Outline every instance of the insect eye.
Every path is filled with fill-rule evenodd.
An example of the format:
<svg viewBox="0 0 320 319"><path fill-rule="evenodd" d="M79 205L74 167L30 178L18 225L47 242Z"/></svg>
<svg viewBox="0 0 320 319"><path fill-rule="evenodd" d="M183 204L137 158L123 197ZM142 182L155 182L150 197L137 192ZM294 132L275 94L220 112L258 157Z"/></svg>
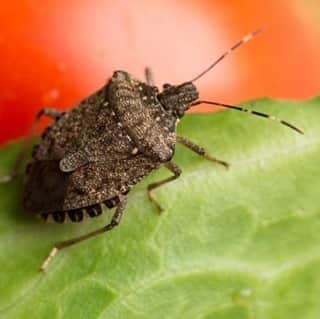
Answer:
<svg viewBox="0 0 320 319"><path fill-rule="evenodd" d="M177 112L178 117L182 117L184 114L184 110L182 109L178 109Z"/></svg>

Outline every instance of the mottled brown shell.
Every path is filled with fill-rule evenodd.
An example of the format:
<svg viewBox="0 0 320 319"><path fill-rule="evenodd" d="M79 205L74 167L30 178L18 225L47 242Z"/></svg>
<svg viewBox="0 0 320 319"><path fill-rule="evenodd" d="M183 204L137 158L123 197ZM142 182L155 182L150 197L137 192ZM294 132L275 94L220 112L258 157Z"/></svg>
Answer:
<svg viewBox="0 0 320 319"><path fill-rule="evenodd" d="M24 203L26 208L36 214L42 214L45 218L50 214L56 214L55 220L59 222L60 212L75 211L89 207L89 217L93 217L100 210L91 208L97 204L105 202L107 206L113 207L112 200L117 199L119 195L127 193L133 185L163 162L171 158L174 152L175 136L175 118L167 114L157 100L157 89L133 79L125 72L117 71L107 85L72 109L64 114L45 131L39 144L34 150L32 159L28 166L24 192ZM62 158L72 168L70 172L61 171L61 163ZM69 218L73 221L78 221L78 214L70 212ZM78 161L79 156L73 156L77 151L85 156L83 162ZM75 159L76 163L68 163L68 159ZM159 150L159 142L164 146ZM130 94L130 101L128 97L128 90Z"/></svg>

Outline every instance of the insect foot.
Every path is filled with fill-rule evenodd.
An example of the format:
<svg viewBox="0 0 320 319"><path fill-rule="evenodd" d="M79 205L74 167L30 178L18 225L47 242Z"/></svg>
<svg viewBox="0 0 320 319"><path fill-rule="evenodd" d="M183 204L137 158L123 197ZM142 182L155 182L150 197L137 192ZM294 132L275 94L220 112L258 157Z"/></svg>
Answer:
<svg viewBox="0 0 320 319"><path fill-rule="evenodd" d="M13 176L11 175L3 175L5 176L0 176L0 184L10 182L13 178Z"/></svg>

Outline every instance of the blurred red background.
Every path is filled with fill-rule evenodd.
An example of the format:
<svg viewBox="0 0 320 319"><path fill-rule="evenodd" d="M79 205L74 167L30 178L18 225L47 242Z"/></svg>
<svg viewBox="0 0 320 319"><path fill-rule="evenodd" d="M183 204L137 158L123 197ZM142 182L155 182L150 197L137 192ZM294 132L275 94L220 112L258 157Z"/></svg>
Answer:
<svg viewBox="0 0 320 319"><path fill-rule="evenodd" d="M229 103L235 103L254 98L268 96L295 99L307 98L320 93L320 27L318 23L320 15L320 3L316 0L271 0L263 2L254 0L230 1L182 1L162 0L154 1L140 0L136 1L86 0L15 0L8 2L2 1L0 5L0 53L1 65L0 88L0 143L27 134L37 110L44 106L51 106L61 109L68 108L104 84L115 69L123 69L142 79L145 65L152 66L157 84L166 82L177 83L191 79L206 67L219 55L247 33L262 26L266 29L264 33L235 52L197 83L202 98Z"/></svg>

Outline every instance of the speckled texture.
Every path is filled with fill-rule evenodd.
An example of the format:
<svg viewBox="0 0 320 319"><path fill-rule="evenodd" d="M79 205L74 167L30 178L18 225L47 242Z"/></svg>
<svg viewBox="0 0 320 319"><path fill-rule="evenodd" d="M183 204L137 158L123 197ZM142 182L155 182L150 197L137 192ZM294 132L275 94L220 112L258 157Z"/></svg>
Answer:
<svg viewBox="0 0 320 319"><path fill-rule="evenodd" d="M26 179L24 202L27 209L37 214L45 214L82 208L106 201L128 192L132 186L163 163L170 161L173 156L176 139L175 131L177 120L181 115L175 112L176 103L183 98L181 87L167 87L161 94L156 87L150 86L131 77L128 73L121 71L116 71L108 83L98 91L82 101L76 107L61 115L43 134L40 144L35 147L32 160L28 167L28 171ZM56 221L60 222L61 218L58 213ZM186 109L188 103L184 103L181 107ZM191 91L188 83L187 90Z"/></svg>

